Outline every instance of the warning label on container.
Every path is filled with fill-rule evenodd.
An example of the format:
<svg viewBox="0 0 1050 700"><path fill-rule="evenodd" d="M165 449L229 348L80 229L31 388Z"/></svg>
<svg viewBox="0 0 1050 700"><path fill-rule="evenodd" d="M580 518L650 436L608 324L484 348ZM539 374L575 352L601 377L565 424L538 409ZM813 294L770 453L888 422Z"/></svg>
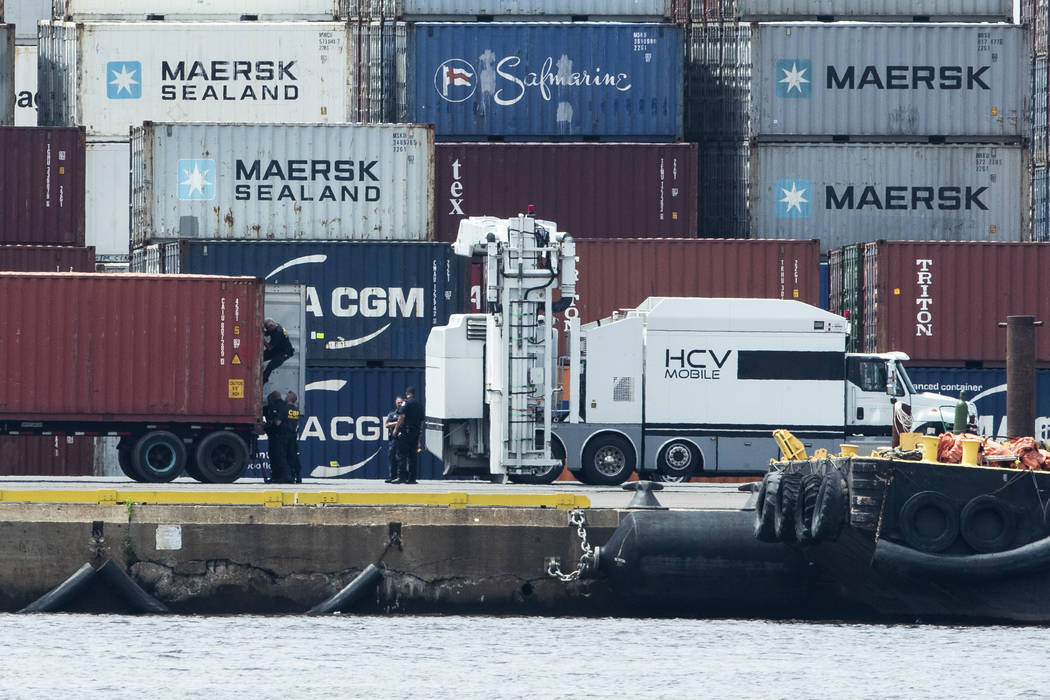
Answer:
<svg viewBox="0 0 1050 700"><path fill-rule="evenodd" d="M236 353L235 352L231 361L231 364L236 365L240 365L241 361L238 354Z"/></svg>
<svg viewBox="0 0 1050 700"><path fill-rule="evenodd" d="M245 386L245 383L243 379L228 379L228 397L234 399L241 399L245 398L244 390Z"/></svg>

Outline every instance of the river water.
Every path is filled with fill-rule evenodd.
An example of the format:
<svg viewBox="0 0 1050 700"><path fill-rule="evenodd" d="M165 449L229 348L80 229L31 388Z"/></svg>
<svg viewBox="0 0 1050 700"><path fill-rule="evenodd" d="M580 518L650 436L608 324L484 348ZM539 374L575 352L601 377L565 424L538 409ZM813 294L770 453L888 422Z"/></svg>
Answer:
<svg viewBox="0 0 1050 700"><path fill-rule="evenodd" d="M66 614L0 615L0 697L5 698L324 698L739 698L972 698L1050 697L1050 668L1047 663L1048 629L1044 627L975 627L849 624L745 620L620 619L415 616L142 617Z"/></svg>

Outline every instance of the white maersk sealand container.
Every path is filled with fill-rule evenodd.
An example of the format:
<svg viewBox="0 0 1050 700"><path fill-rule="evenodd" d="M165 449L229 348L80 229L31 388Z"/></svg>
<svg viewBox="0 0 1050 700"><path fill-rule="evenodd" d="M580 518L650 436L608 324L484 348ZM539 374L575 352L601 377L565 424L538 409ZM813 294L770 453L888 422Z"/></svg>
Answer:
<svg viewBox="0 0 1050 700"><path fill-rule="evenodd" d="M1029 85L1024 28L1010 25L916 24L776 24L758 24L752 33L751 131L758 139L795 139L822 136L872 136L905 139L934 136L1016 139L1026 133Z"/></svg>
<svg viewBox="0 0 1050 700"><path fill-rule="evenodd" d="M37 106L39 102L39 94L37 88L37 72L38 46L34 45L15 45L15 109L14 126L37 126Z"/></svg>
<svg viewBox="0 0 1050 700"><path fill-rule="evenodd" d="M149 19L204 21L239 20L246 17L257 20L330 21L340 18L339 0L210 0L206 3L199 0L159 0L155 2L144 3L139 0L53 0L53 18L77 21L92 21L109 20L142 21Z"/></svg>
<svg viewBox="0 0 1050 700"><path fill-rule="evenodd" d="M972 21L1009 22L1012 18L1012 0L737 0L738 15L746 21L803 20L829 19L889 21L895 19L905 21Z"/></svg>
<svg viewBox="0 0 1050 700"><path fill-rule="evenodd" d="M393 240L427 240L433 236L433 127L408 124L174 124L148 123L132 131L132 242L135 247L162 239Z"/></svg>
<svg viewBox="0 0 1050 700"><path fill-rule="evenodd" d="M347 122L353 75L347 47L347 24L328 22L269 23L265 22L115 22L77 23L53 21L41 24L39 89L50 96L40 107L40 125L85 126L89 137L128 137L129 127L147 121L201 121L270 123Z"/></svg>

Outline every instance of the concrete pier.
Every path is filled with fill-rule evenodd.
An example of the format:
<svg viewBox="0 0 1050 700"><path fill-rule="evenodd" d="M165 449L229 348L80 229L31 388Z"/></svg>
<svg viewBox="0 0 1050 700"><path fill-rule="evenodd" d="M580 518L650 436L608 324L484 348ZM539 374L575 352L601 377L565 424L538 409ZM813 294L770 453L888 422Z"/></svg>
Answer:
<svg viewBox="0 0 1050 700"><path fill-rule="evenodd" d="M632 495L620 489L557 483L548 487L499 486L481 482L437 482L396 489L372 481L319 481L278 490L250 481L220 487L179 480L169 485L137 484L121 479L89 478L27 481L6 477L0 480L0 611L17 611L53 589L86 563L98 565L108 559L121 566L140 587L177 613L302 613L340 590L369 565L381 559L383 581L353 608L361 612L454 612L534 614L602 614L616 611L619 602L602 582L563 583L546 575L549 558L559 558L563 570L573 571L582 551L576 529L568 526L569 511L584 510L590 544L603 544L618 524ZM672 484L658 494L661 502L674 508L739 509L748 499L734 484ZM83 609L91 609L91 601L77 603Z"/></svg>

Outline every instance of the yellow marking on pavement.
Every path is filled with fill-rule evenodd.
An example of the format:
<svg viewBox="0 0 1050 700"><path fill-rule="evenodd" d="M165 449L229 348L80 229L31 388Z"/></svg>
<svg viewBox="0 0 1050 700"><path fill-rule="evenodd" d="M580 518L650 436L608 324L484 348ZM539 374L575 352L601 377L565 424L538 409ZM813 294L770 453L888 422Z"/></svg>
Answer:
<svg viewBox="0 0 1050 700"><path fill-rule="evenodd" d="M297 491L271 490L232 491L122 490L24 489L2 489L0 493L0 503L69 503L111 505L130 503L140 504L252 505L277 506L333 504L340 505L422 506L457 508L476 507L541 507L562 509L589 508L591 504L589 497L568 493L545 494L451 493Z"/></svg>

